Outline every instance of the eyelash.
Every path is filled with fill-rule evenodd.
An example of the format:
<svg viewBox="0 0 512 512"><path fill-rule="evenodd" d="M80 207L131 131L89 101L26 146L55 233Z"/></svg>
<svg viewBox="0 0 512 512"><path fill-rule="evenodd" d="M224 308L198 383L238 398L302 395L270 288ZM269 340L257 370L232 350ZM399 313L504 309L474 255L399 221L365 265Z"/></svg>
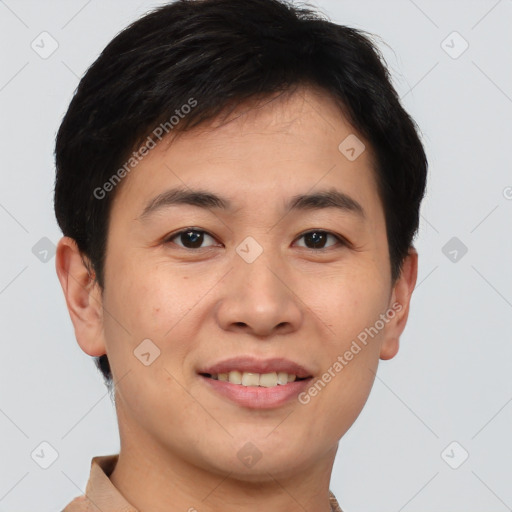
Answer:
<svg viewBox="0 0 512 512"><path fill-rule="evenodd" d="M350 246L350 242L341 236L326 230L316 229L311 229L300 234L295 240L298 240L311 233L320 233L325 235L334 237L340 246ZM175 243L172 241L184 233L192 232L205 234L214 239L216 238L206 231L198 228L188 227L173 233L167 237L164 241L165 244ZM338 245L336 244L322 248L317 248L301 247L305 250L315 252L322 252L330 250L334 247L334 248ZM188 248L175 244L181 249L188 251L192 251L197 252L206 249L210 249L211 247Z"/></svg>

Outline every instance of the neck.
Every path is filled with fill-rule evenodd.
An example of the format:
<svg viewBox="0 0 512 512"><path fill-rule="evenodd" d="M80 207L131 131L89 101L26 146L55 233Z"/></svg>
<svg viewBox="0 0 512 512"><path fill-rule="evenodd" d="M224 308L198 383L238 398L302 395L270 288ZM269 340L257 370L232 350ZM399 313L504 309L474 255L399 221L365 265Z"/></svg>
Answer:
<svg viewBox="0 0 512 512"><path fill-rule="evenodd" d="M133 424L126 428L126 417L120 422L121 446L118 461L110 477L111 481L128 502L140 511L165 512L185 511L192 512L240 512L259 512L263 510L278 510L282 512L330 512L329 485L337 444L308 467L296 468L288 462L285 468L276 464L264 466L262 458L249 474L240 475L235 471L210 466L202 460L193 461L157 443Z"/></svg>

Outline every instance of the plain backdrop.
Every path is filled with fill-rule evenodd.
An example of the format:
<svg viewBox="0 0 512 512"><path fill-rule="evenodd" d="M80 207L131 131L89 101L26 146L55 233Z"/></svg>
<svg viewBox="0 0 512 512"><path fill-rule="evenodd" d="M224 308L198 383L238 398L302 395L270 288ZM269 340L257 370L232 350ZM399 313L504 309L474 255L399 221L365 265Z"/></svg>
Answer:
<svg viewBox="0 0 512 512"><path fill-rule="evenodd" d="M512 0L425 0L317 0L312 2L334 21L376 34L404 105L420 126L430 165L427 197L423 203L420 231L416 243L420 256L418 285L413 295L411 314L396 358L381 362L375 383L363 412L340 443L330 485L345 512L483 511L500 512L512 509L512 339L512 165ZM19 512L30 510L54 512L85 490L92 456L119 452L119 441L114 408L95 363L78 347L55 270L54 247L61 235L53 215L54 140L60 121L84 72L114 35L136 18L163 2L79 0L42 1L0 0L0 128L1 160L0 217L1 249L0 282L1 347L0 370L0 511Z"/></svg>

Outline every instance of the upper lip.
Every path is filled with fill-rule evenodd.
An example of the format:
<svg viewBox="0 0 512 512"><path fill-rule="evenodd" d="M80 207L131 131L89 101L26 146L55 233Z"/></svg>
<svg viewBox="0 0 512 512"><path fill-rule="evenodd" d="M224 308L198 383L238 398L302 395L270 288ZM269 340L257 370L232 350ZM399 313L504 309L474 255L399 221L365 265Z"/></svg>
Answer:
<svg viewBox="0 0 512 512"><path fill-rule="evenodd" d="M285 358L260 359L248 356L241 356L227 359L216 363L211 366L200 369L197 373L206 373L212 375L217 375L220 373L227 373L234 370L244 372L258 373L261 374L276 372L284 372L295 375L299 378L306 378L312 376L310 371L300 364Z"/></svg>

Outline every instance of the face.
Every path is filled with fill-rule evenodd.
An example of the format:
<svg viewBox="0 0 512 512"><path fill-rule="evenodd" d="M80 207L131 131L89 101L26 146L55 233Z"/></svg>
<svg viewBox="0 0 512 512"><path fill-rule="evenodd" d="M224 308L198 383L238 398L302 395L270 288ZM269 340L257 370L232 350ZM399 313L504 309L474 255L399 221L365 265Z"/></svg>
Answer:
<svg viewBox="0 0 512 512"><path fill-rule="evenodd" d="M228 122L199 127L151 150L124 180L112 204L105 267L105 288L102 295L90 287L91 301L72 317L80 346L91 356L107 353L116 383L116 402L123 445L184 460L207 471L222 474L235 470L239 479L275 478L306 470L326 456L333 457L338 442L358 416L370 392L379 360L394 357L407 316L409 300L416 276L415 254L406 259L402 276L392 284L384 214L376 185L369 145L355 132L329 97L309 88L254 108L241 110ZM286 369L306 380L280 375L281 383L275 386L275 375L264 377L260 388L218 380L201 375L245 370L244 383L254 383L251 369L266 373ZM340 143L354 134L367 148L354 159L360 149L340 151ZM232 358L249 358L220 367L216 365ZM247 456L262 457L250 464Z"/></svg>

